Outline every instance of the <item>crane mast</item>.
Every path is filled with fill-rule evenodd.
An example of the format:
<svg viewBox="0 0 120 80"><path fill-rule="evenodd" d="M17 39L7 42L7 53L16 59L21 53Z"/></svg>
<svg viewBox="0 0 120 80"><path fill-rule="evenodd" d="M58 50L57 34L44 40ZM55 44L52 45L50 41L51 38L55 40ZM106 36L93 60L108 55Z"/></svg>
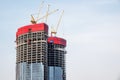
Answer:
<svg viewBox="0 0 120 80"><path fill-rule="evenodd" d="M62 14L61 14L57 24L56 29L52 28L51 31L51 36L55 35L56 36L58 29L59 26L63 15L64 11L62 11Z"/></svg>

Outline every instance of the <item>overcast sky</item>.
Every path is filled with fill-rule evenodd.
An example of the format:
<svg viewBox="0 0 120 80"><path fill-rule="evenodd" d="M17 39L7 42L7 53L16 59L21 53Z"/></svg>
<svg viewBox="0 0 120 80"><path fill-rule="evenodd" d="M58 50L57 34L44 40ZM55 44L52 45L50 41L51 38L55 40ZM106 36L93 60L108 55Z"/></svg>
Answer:
<svg viewBox="0 0 120 80"><path fill-rule="evenodd" d="M67 41L67 46L66 50L67 50L66 60L67 67L66 65L67 71L67 80L120 80L120 0L49 0L44 1L52 6L52 10L58 8L65 11L64 15L63 16L62 21L59 27L58 34L58 36L64 37ZM0 65L0 80L15 80L16 51L15 48L16 47L14 42L15 40L15 36L17 29L18 28L22 26L31 24L30 21L30 15L37 12L40 4L41 0L0 0L0 38ZM56 24L57 22L53 20L49 21L48 20L48 25L51 26ZM53 19L56 18L53 15Z"/></svg>

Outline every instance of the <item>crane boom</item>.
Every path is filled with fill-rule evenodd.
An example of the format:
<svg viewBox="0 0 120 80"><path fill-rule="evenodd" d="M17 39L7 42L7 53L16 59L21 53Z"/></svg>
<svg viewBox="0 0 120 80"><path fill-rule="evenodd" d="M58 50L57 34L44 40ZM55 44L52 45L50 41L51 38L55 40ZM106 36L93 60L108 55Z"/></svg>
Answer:
<svg viewBox="0 0 120 80"><path fill-rule="evenodd" d="M56 29L52 28L51 31L51 36L54 34L56 36L58 28L60 24L64 11L63 10L62 14L61 14L57 24Z"/></svg>
<svg viewBox="0 0 120 80"><path fill-rule="evenodd" d="M32 24L35 24L40 20L44 18L48 17L48 15L52 15L51 14L58 11L60 9L56 9L56 10L51 11L53 12L48 13L40 18L36 20L35 19L32 14L31 17L32 18L31 21Z"/></svg>
<svg viewBox="0 0 120 80"><path fill-rule="evenodd" d="M31 16L31 23L34 24L35 24L40 20L44 18L45 18L45 22L47 22L47 20L48 16L52 14L53 13L58 11L58 9L54 10L51 12L49 12L49 9L50 5L48 3L48 8L46 14L44 16L40 16L41 11L44 5L42 4L44 4L44 0L43 0L40 5L40 7L37 15L36 18L32 15Z"/></svg>
<svg viewBox="0 0 120 80"><path fill-rule="evenodd" d="M48 7L47 5L48 9L46 13L46 18L45 22L47 22L48 14L50 6L48 3Z"/></svg>
<svg viewBox="0 0 120 80"><path fill-rule="evenodd" d="M57 9L43 16L37 20L36 21L36 22L46 17L47 16L52 14L53 13L58 11L60 9Z"/></svg>
<svg viewBox="0 0 120 80"><path fill-rule="evenodd" d="M42 1L42 4L41 2L39 10L36 20L39 19L40 13L43 7L44 1Z"/></svg>
<svg viewBox="0 0 120 80"><path fill-rule="evenodd" d="M58 28L60 24L64 11L64 9L62 13L60 16L58 23L56 27L56 34L58 29Z"/></svg>
<svg viewBox="0 0 120 80"><path fill-rule="evenodd" d="M43 7L44 1L42 1L40 5L39 11L37 17L36 16L36 20L32 14L31 17L31 22L32 24L36 24L37 22L35 21L39 18L42 7Z"/></svg>

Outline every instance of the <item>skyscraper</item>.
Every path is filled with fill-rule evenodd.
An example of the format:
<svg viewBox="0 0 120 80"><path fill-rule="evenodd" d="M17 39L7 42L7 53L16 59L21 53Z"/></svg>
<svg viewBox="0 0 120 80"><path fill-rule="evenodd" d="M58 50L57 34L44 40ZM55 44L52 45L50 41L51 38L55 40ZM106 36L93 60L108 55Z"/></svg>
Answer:
<svg viewBox="0 0 120 80"><path fill-rule="evenodd" d="M16 43L17 47L16 64L16 80L48 80L48 74L47 57L48 49L47 47L48 43L47 45L48 31L48 27L45 23L41 23L39 24L35 24L24 26L18 29L17 33L16 34Z"/></svg>
<svg viewBox="0 0 120 80"><path fill-rule="evenodd" d="M56 37L52 37L52 36L48 38L48 66L49 76L49 80L66 80L66 76L65 65L65 59L66 49L65 51L66 44L66 40L62 38Z"/></svg>
<svg viewBox="0 0 120 80"><path fill-rule="evenodd" d="M17 30L16 35L16 47L17 51L16 58L16 80L66 80L65 62L65 57L66 51L65 49L66 45L66 41L65 39L53 36L48 37L48 25L44 23L39 23L41 24L34 24L21 27Z"/></svg>

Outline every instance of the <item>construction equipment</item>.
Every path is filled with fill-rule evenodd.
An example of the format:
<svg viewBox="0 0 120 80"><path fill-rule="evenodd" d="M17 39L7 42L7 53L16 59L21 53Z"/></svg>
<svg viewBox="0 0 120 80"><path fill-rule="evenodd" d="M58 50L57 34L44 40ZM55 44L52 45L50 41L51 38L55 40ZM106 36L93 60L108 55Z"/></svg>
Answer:
<svg viewBox="0 0 120 80"><path fill-rule="evenodd" d="M55 9L57 10L53 10L52 12L48 13L40 18L36 20L35 19L31 14L31 19L32 17L31 22L33 24L35 24L40 20L46 18L47 16L52 14L53 13L57 12L59 9Z"/></svg>
<svg viewBox="0 0 120 80"><path fill-rule="evenodd" d="M31 22L32 24L36 24L36 20L34 18L32 14L31 17Z"/></svg>
<svg viewBox="0 0 120 80"><path fill-rule="evenodd" d="M46 16L50 15L58 11L60 9L55 9L57 10L54 10L51 12L43 16L37 20L35 21L38 21L44 18L46 18Z"/></svg>
<svg viewBox="0 0 120 80"><path fill-rule="evenodd" d="M40 14L42 9L44 5L43 6L44 2L43 0L42 3L40 5L39 11L36 19L39 19Z"/></svg>
<svg viewBox="0 0 120 80"><path fill-rule="evenodd" d="M40 5L40 6L37 17L36 16L36 20L35 19L33 15L31 15L31 22L32 24L36 24L36 21L38 19L39 19L40 13L43 7L44 1L42 1Z"/></svg>
<svg viewBox="0 0 120 80"><path fill-rule="evenodd" d="M46 13L46 18L45 22L47 22L48 14L50 5L48 5L48 9Z"/></svg>
<svg viewBox="0 0 120 80"><path fill-rule="evenodd" d="M56 28L55 30L52 26L51 32L51 36L54 35L56 36L58 29L59 26L63 15L64 11L62 11L62 14L61 14L57 24Z"/></svg>
<svg viewBox="0 0 120 80"><path fill-rule="evenodd" d="M57 12L58 10L59 9L54 10L51 12L49 12L49 9L50 5L48 5L48 9L45 15L41 17L39 17L40 15L41 10L43 6L43 2L44 3L43 1L40 6L40 8L37 18L33 18L35 17L32 15L31 16L31 23L34 24L35 24L40 20L45 18L46 19L45 22L47 22L47 20L48 16L52 14L53 13Z"/></svg>

